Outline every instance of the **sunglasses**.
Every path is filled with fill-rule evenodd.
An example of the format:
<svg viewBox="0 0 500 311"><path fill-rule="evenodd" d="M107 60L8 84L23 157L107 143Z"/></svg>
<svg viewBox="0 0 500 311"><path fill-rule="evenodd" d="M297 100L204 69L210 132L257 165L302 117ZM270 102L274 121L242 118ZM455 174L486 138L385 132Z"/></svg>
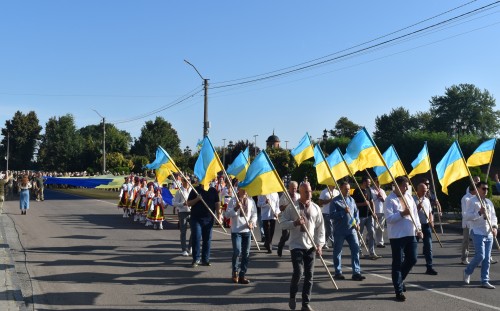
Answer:
<svg viewBox="0 0 500 311"><path fill-rule="evenodd" d="M481 189L486 191L487 190L490 188L486 187L482 187Z"/></svg>

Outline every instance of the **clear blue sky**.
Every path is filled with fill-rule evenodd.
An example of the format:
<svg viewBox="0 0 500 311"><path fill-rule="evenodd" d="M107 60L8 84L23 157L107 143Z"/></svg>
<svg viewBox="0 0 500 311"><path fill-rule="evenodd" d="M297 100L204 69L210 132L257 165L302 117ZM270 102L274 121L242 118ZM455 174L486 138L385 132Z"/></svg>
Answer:
<svg viewBox="0 0 500 311"><path fill-rule="evenodd" d="M18 110L24 113L35 110L43 127L50 117L72 114L78 128L101 121L94 108L111 123L137 137L145 121L155 119L155 114L130 122L119 123L170 105L183 95L202 86L201 78L183 60L188 59L213 86L221 86L220 82L262 74L319 58L396 31L469 2L465 0L455 1L211 1L76 1L3 1L0 7L0 127ZM401 42L295 74L237 87L209 89L209 106L210 136L214 145L223 146L223 140L253 139L257 134L257 145L263 148L265 139L274 131L289 148L295 147L306 131L315 139L321 137L323 129L331 129L340 117L344 116L373 132L375 117L402 105L412 113L428 110L430 97L444 94L445 88L458 83L472 83L500 98L499 70L500 66L500 5L489 10ZM178 132L182 148L188 145L193 149L202 132L203 110L203 92L188 100L158 113L171 123ZM372 43L376 43L405 34L496 1L473 1L459 9Z"/></svg>

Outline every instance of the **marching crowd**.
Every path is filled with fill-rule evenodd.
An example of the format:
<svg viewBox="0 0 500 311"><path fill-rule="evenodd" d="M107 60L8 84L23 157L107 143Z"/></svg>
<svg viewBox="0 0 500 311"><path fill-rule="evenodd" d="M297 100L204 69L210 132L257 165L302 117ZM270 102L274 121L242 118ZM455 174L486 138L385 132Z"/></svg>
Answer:
<svg viewBox="0 0 500 311"><path fill-rule="evenodd" d="M412 197L410 180L402 176L396 178L396 186L388 196L375 179L368 176L362 178L361 185L352 191L348 180L338 181L338 189L328 186L322 191L317 204L312 201L311 185L305 180L299 184L294 181L289 182L287 192L249 197L244 189L238 187L238 180L227 181L222 177L213 181L206 187L200 184L193 189L189 177L179 177L176 183L178 188L172 203L179 216L181 256L192 257L192 266L210 266L210 253L212 229L215 221L231 228L231 237L233 249L231 279L234 283L249 284L250 280L246 276L248 267L251 242L254 238L253 229L257 228L260 232L261 241L269 255L274 251L272 243L275 229L282 229L276 254L281 257L286 241L290 250L293 272L290 287L289 308L295 310L299 283L302 277L301 310L313 310L310 304L315 258L322 255L324 250L333 248L335 280L346 279L342 271L341 259L344 240L348 243L351 255L352 280L364 281L359 257L363 256L362 246L367 251L365 258L375 260L381 257L376 252L376 248L385 248L384 233L386 229L392 253L391 275L397 301L405 301L405 280L417 260L417 242L422 239L426 269L425 273L432 276L439 273L433 268L432 235L434 224L433 207L439 204L429 189L429 180L423 179L417 186ZM462 212L464 223L464 248L461 261L466 267L463 273L465 283L469 284L471 275L477 266L481 266L481 286L490 289L496 288L489 282L489 265L496 262L491 256L491 250L498 226L494 206L486 196L488 189L487 183L476 180L475 188L471 185L472 192L466 194L462 202ZM123 209L123 217L134 217L134 220L150 224L161 230L166 203L162 199L159 184L135 178L131 180L126 178L121 190L119 207ZM467 257L469 234L473 241L475 250L474 258L469 262ZM480 196L474 195L477 187ZM192 231L188 237L189 226ZM363 239L365 228L367 233Z"/></svg>

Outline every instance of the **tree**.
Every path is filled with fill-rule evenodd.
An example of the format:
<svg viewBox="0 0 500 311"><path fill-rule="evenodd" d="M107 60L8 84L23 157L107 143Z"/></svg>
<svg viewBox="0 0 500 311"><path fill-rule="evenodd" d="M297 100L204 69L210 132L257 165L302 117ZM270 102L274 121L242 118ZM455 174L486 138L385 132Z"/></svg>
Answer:
<svg viewBox="0 0 500 311"><path fill-rule="evenodd" d="M131 153L135 155L145 155L150 161L154 160L157 147L161 146L173 157L177 156L181 154L180 144L180 140L175 129L173 128L171 124L161 117L156 117L155 122L147 121L142 128L140 137L136 139L131 149Z"/></svg>
<svg viewBox="0 0 500 311"><path fill-rule="evenodd" d="M461 84L454 85L446 89L444 96L434 96L430 101L431 106L430 111L433 116L432 129L435 131L442 131L453 135L453 127L458 128L461 133L479 135L485 137L495 136L500 128L500 112L495 109L495 100L491 94L486 90L482 91L472 84Z"/></svg>
<svg viewBox="0 0 500 311"><path fill-rule="evenodd" d="M80 171L86 168L80 160L80 157L82 149L83 141L76 129L73 116L70 113L58 118L52 116L45 125L45 133L42 137L39 152L39 161L43 170L70 171Z"/></svg>
<svg viewBox="0 0 500 311"><path fill-rule="evenodd" d="M288 150L280 148L267 148L266 151L276 170L281 178L291 173L296 168L296 163L291 154Z"/></svg>
<svg viewBox="0 0 500 311"><path fill-rule="evenodd" d="M335 137L347 137L351 138L363 127L351 121L346 117L341 117L336 123L334 129L329 131L332 136Z"/></svg>
<svg viewBox="0 0 500 311"><path fill-rule="evenodd" d="M377 116L375 120L375 126L374 139L378 140L382 140L388 142L393 141L397 137L409 132L415 129L415 124L414 120L410 114L408 110L402 107L397 107L399 108L392 109L389 114L384 114L381 116Z"/></svg>

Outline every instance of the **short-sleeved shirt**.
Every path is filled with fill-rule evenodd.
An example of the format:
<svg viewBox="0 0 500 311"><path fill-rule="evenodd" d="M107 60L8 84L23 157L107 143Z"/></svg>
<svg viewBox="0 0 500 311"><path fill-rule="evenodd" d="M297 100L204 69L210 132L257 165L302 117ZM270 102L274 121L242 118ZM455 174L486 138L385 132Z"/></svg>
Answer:
<svg viewBox="0 0 500 311"><path fill-rule="evenodd" d="M206 192L201 185L196 187L196 191L201 195L203 199L215 215L216 207L216 202L220 204L217 190L211 186ZM210 213L205 206L201 200L191 207L191 217L198 219L210 219L213 217ZM188 200L194 200L197 196L196 192L192 190L189 195Z"/></svg>
<svg viewBox="0 0 500 311"><path fill-rule="evenodd" d="M352 196L356 203L364 203L366 197L366 200L370 202L373 199L371 190L368 188L364 189L364 190L360 188L356 188ZM370 210L368 206L358 206L359 214L359 218L364 218L370 216L371 214ZM362 190L365 197L365 199L361 193Z"/></svg>

